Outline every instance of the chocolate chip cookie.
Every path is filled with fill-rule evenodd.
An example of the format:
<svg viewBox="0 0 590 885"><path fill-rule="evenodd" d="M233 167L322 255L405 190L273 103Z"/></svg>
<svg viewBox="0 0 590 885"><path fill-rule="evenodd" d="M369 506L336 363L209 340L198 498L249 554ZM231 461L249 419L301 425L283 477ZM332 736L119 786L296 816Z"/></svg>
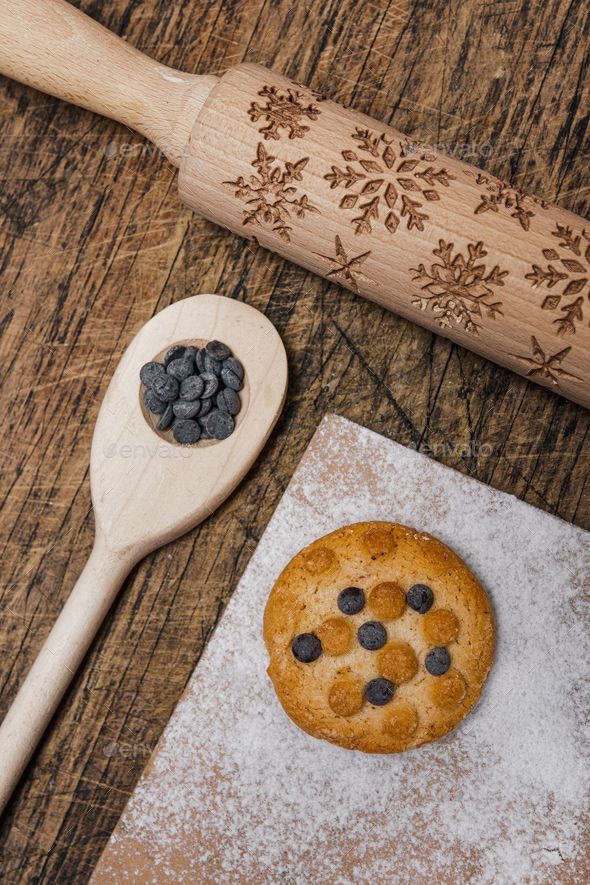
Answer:
<svg viewBox="0 0 590 885"><path fill-rule="evenodd" d="M293 721L310 734L347 748L376 753L393 753L420 746L446 734L458 724L477 702L492 663L496 633L489 597L462 560L438 539L404 526L383 522L366 522L347 526L317 540L297 554L282 572L269 596L264 616L264 636L270 658L268 672L282 706Z"/></svg>

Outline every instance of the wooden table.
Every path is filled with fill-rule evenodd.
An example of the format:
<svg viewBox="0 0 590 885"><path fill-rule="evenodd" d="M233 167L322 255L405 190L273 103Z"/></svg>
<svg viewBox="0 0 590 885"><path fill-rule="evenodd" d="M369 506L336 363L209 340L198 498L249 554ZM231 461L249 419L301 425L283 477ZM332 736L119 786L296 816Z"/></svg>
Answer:
<svg viewBox="0 0 590 885"><path fill-rule="evenodd" d="M590 529L590 413L418 328L202 221L178 203L172 167L149 145L121 127L4 80L0 88L2 189L0 193L2 398L2 585L0 682L3 714L89 553L93 533L87 470L92 427L109 378L130 338L153 313L184 295L216 291L263 309L284 336L292 377L285 412L257 466L229 502L197 531L146 559L130 578L9 808L0 831L0 868L3 882L85 882L322 414L333 410L576 524ZM244 59L265 63L332 96L579 213L588 215L588 118L590 74L584 58L590 27L584 2L488 2L437 0L356 3L352 0L321 2L119 0L103 5L84 0L77 4L140 48L175 68L216 73Z"/></svg>

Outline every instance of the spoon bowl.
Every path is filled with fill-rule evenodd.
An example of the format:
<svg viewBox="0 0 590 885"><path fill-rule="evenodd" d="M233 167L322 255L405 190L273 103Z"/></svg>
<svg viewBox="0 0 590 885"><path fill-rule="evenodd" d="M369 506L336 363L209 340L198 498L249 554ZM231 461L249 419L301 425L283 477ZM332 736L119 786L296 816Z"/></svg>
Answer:
<svg viewBox="0 0 590 885"><path fill-rule="evenodd" d="M257 310L243 303L215 295L198 295L173 304L159 313L140 330L125 352L107 390L97 421L92 444L90 474L97 535L101 534L110 549L124 555L134 551L137 558L186 532L215 510L244 477L262 449L282 409L287 385L287 362L283 344L273 325ZM172 441L171 434L161 435L149 424L141 404L139 375L140 367L177 342L222 340L244 367L244 386L240 393L242 404L234 432L224 441L215 440L184 446Z"/></svg>
<svg viewBox="0 0 590 885"><path fill-rule="evenodd" d="M279 334L263 314L245 304L210 293L185 299L161 311L142 328L126 350L111 381L99 413L92 442L90 477L95 523L95 541L91 555L0 727L0 812L10 796L130 569L147 553L181 535L213 513L244 477L264 446L281 411L287 388L287 359ZM241 407L233 433L226 439L183 446L156 431L141 405L139 369L176 342L222 340L242 364L245 372Z"/></svg>

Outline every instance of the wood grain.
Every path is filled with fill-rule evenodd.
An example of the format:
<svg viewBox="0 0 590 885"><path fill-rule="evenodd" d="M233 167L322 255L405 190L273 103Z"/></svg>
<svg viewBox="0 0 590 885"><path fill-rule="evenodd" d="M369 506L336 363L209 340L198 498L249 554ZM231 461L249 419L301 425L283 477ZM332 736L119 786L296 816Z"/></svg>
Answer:
<svg viewBox="0 0 590 885"><path fill-rule="evenodd" d="M150 315L178 298L201 291L216 291L259 307L275 323L287 346L291 378L286 411L257 465L225 506L199 529L148 558L135 571L102 630L0 828L3 881L85 881L322 413L333 410L583 527L590 528L588 412L275 257L199 219L179 203L173 170L158 152L125 129L5 80L0 91L1 135L0 249L3 400L1 682L3 715L90 552L93 534L88 474L90 440L100 402L124 347ZM423 138L567 209L588 216L588 118L590 75L585 54L590 24L584 0L520 3L441 2L301 3L261 0L212 3L114 0L108 6L86 1L75 4L165 65L214 74L245 59L267 65L418 138Z"/></svg>
<svg viewBox="0 0 590 885"><path fill-rule="evenodd" d="M90 488L96 535L91 555L0 726L0 815L83 660L130 570L146 555L181 536L212 515L240 483L259 456L281 412L286 396L288 377L286 352L278 333L264 315L243 302L216 295L204 293L178 301L158 312L140 330L122 356L103 400L93 433L90 462ZM142 367L154 359L164 360L169 348L183 342L197 347L221 339L240 363L245 378L240 393L241 406L229 438L202 440L197 445L177 446L171 430L159 431L153 416L143 402L143 389L138 383Z"/></svg>
<svg viewBox="0 0 590 885"><path fill-rule="evenodd" d="M4 0L0 12L0 73L43 92L113 119L148 138L176 165L180 162L193 120L198 114L211 87L218 78L177 72L150 58L65 0Z"/></svg>
<svg viewBox="0 0 590 885"><path fill-rule="evenodd" d="M590 409L590 233L581 217L531 195L481 170L339 104L260 65L246 64L230 68L213 86L194 125L179 170L180 198L204 217L344 287Z"/></svg>

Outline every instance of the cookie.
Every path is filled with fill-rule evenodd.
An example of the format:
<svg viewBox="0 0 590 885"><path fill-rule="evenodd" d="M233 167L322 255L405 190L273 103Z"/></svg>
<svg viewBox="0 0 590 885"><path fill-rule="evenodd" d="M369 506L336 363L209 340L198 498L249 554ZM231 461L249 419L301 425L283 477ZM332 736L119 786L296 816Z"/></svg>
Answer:
<svg viewBox="0 0 590 885"><path fill-rule="evenodd" d="M264 637L270 659L268 672L282 706L293 721L311 735L345 747L371 753L395 753L420 746L450 732L476 704L492 664L495 639L494 622L489 597L462 560L440 540L401 525L383 522L366 522L347 526L317 540L297 554L283 570L270 594L264 614Z"/></svg>

